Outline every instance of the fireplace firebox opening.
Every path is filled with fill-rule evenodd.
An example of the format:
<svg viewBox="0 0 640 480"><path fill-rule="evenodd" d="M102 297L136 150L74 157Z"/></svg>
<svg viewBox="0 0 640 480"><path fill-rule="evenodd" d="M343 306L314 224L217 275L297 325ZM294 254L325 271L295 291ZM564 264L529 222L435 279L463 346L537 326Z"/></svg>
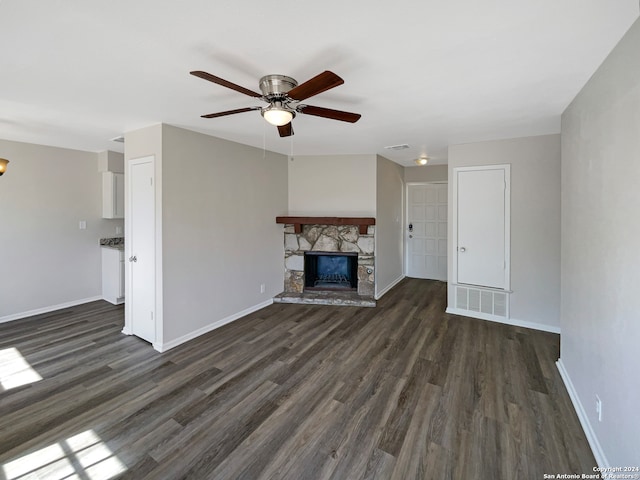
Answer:
<svg viewBox="0 0 640 480"><path fill-rule="evenodd" d="M357 285L358 277L357 273L358 265L358 254L354 252L345 253L329 252L305 252L304 257L304 279L305 290L326 290L357 291Z"/></svg>

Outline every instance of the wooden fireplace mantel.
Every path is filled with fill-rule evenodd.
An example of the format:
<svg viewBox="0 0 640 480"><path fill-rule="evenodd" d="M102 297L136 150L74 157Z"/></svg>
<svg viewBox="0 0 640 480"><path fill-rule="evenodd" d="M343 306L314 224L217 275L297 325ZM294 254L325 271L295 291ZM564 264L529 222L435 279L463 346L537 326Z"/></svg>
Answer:
<svg viewBox="0 0 640 480"><path fill-rule="evenodd" d="M309 217L287 216L276 217L276 223L285 224L293 224L295 233L302 233L302 225L354 225L359 227L359 234L363 235L367 234L367 227L370 225L375 225L375 218L371 217Z"/></svg>

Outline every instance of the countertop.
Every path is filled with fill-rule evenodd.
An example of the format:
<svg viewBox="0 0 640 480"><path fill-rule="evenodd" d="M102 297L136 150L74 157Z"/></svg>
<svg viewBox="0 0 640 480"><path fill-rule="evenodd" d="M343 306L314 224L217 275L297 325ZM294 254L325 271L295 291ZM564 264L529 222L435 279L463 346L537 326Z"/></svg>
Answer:
<svg viewBox="0 0 640 480"><path fill-rule="evenodd" d="M120 250L124 250L125 246L123 237L114 237L110 238L104 238L100 239L100 246L106 248L110 248Z"/></svg>

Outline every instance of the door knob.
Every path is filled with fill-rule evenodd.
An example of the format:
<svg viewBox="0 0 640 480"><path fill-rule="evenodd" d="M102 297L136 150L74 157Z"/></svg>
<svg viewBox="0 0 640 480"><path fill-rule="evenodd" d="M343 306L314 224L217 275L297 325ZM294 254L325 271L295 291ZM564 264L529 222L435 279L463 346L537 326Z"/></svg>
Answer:
<svg viewBox="0 0 640 480"><path fill-rule="evenodd" d="M466 248L464 247L459 247L459 251L461 252L465 252L466 250Z"/></svg>
<svg viewBox="0 0 640 480"><path fill-rule="evenodd" d="M134 255L134 256L129 257L129 261L132 262L137 262L137 256Z"/></svg>
<svg viewBox="0 0 640 480"><path fill-rule="evenodd" d="M413 238L413 237L410 233L409 238Z"/></svg>

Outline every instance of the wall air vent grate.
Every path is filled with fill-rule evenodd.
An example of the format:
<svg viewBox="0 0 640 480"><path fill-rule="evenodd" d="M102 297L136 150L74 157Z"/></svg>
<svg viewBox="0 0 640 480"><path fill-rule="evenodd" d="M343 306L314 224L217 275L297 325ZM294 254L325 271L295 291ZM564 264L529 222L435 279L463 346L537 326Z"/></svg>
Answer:
<svg viewBox="0 0 640 480"><path fill-rule="evenodd" d="M480 288L456 286L455 291L455 304L457 309L473 312L477 312L498 317L508 318L508 294L505 292L491 290L487 290Z"/></svg>

